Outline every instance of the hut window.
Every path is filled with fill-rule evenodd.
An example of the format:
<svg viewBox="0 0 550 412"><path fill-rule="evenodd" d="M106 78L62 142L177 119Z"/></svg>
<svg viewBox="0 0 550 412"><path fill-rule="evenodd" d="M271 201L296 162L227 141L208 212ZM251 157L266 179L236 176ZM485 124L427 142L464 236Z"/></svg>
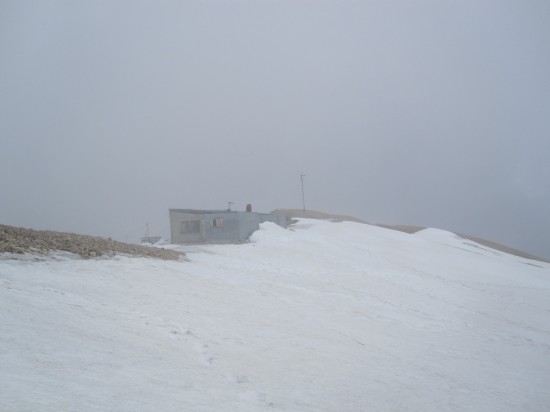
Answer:
<svg viewBox="0 0 550 412"><path fill-rule="evenodd" d="M219 217L213 219L213 224L212 222L213 227L223 227L223 218Z"/></svg>
<svg viewBox="0 0 550 412"><path fill-rule="evenodd" d="M185 221L181 222L181 233L199 233L200 231L200 221L196 220L194 221Z"/></svg>

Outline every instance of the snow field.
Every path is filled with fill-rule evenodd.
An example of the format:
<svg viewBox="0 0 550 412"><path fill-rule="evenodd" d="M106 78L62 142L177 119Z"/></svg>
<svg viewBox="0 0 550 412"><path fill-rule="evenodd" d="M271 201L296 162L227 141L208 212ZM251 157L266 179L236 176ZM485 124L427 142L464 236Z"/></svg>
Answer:
<svg viewBox="0 0 550 412"><path fill-rule="evenodd" d="M289 231L267 222L243 245L169 246L187 252L188 261L164 261L128 257L82 260L63 255L42 261L0 258L0 410L15 411L374 411L538 411L550 409L548 378L550 374L550 265L501 253L439 230L429 229L412 235L352 222L337 223L303 219Z"/></svg>

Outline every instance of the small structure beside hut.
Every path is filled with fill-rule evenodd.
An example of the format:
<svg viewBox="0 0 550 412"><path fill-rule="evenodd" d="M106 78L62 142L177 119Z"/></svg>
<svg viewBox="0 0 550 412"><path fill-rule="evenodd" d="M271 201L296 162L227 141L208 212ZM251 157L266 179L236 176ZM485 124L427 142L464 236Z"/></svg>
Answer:
<svg viewBox="0 0 550 412"><path fill-rule="evenodd" d="M163 238L160 236L151 236L145 235L147 236L141 237L141 243L144 244L153 244L158 242Z"/></svg>
<svg viewBox="0 0 550 412"><path fill-rule="evenodd" d="M247 212L224 210L169 209L170 219L171 243L176 244L219 243L238 243L245 242L253 232L259 229L259 224L267 221L275 223L282 227L286 228L290 222L287 216L268 213L259 213L251 211L251 206L247 205Z"/></svg>

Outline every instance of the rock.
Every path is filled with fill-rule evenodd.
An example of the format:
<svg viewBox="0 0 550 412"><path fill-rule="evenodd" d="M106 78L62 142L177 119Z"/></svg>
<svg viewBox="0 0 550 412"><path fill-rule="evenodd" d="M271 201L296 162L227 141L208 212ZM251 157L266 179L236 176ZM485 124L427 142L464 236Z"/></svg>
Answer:
<svg viewBox="0 0 550 412"><path fill-rule="evenodd" d="M55 250L67 251L79 255L84 258L92 258L105 255L124 254L147 257L176 260L184 255L175 251L153 247L147 247L128 244L98 237L51 231L43 231L0 225L0 253L25 253L46 254L50 251Z"/></svg>

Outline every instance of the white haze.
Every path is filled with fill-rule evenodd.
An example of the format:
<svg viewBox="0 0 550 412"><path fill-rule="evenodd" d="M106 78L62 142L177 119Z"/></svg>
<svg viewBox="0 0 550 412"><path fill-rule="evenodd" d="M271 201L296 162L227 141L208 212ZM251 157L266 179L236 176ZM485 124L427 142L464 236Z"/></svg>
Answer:
<svg viewBox="0 0 550 412"><path fill-rule="evenodd" d="M251 202L256 210L268 211L278 207L301 207L300 173L305 174L307 208L353 215L375 223L400 223L442 228L491 239L549 258L550 132L550 4L546 1L224 1L53 1L38 2L5 0L0 3L0 223L94 234L135 241L149 228L152 234L168 235L168 208L225 208L231 200L239 210Z"/></svg>

